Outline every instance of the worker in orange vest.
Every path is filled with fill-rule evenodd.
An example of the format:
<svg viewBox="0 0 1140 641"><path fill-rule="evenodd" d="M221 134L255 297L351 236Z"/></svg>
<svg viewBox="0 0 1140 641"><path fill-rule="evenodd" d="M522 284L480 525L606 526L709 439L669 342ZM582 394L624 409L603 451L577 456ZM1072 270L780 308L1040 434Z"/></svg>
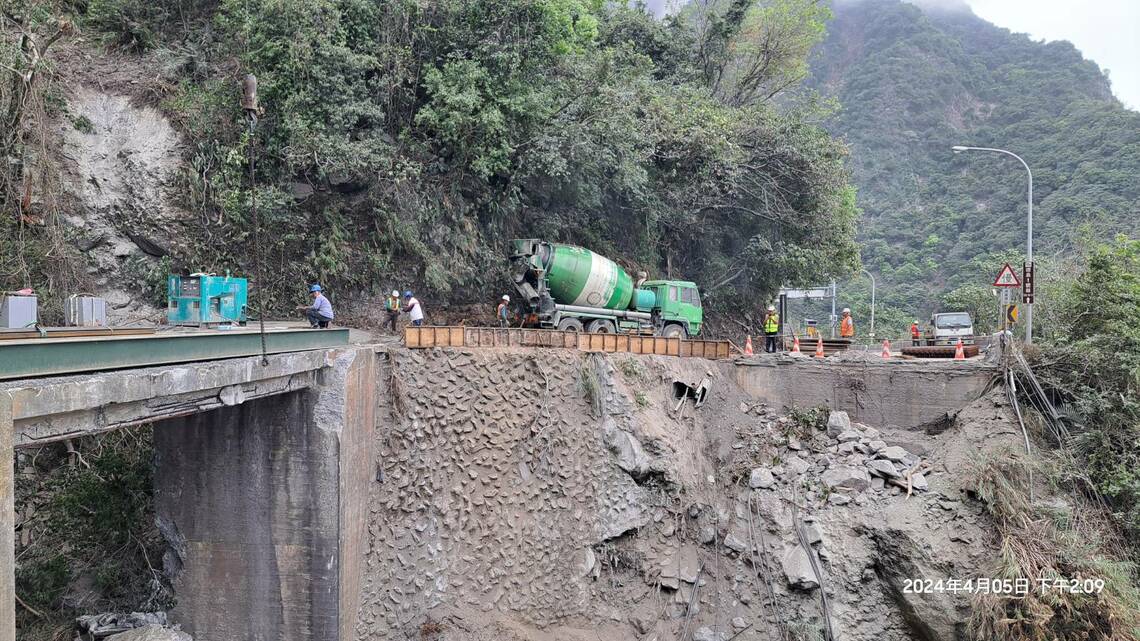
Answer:
<svg viewBox="0 0 1140 641"><path fill-rule="evenodd" d="M920 322L916 319L912 324L911 329L912 344L917 347L920 343L921 335L918 324Z"/></svg>
<svg viewBox="0 0 1140 641"><path fill-rule="evenodd" d="M854 338L855 334L854 322L849 308L844 308L842 311L842 319L840 325L840 334L841 338Z"/></svg>

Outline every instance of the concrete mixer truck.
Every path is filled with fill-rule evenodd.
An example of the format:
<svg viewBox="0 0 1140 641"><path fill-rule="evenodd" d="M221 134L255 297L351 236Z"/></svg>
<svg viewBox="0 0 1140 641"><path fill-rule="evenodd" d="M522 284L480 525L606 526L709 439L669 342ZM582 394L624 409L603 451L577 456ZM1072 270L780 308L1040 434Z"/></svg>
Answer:
<svg viewBox="0 0 1140 641"><path fill-rule="evenodd" d="M587 249L570 245L551 243L536 239L516 239L511 241L511 270L525 326L600 333L636 333L678 337L697 336L701 330L703 313L698 289L694 282L673 280L647 280L643 272L635 280L616 263Z"/></svg>

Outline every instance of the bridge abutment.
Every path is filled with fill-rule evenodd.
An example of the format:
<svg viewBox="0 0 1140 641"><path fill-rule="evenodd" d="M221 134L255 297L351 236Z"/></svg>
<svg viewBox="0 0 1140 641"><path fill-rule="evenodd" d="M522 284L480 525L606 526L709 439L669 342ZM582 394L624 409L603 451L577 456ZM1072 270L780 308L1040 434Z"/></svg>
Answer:
<svg viewBox="0 0 1140 641"><path fill-rule="evenodd" d="M376 390L373 352L367 349L340 352L330 366L318 371L313 387L165 421L155 426L154 441L156 453L155 496L157 519L172 548L165 561L179 601L172 617L196 638L225 640L276 639L319 640L345 638L356 612L360 578L358 568L364 527Z"/></svg>

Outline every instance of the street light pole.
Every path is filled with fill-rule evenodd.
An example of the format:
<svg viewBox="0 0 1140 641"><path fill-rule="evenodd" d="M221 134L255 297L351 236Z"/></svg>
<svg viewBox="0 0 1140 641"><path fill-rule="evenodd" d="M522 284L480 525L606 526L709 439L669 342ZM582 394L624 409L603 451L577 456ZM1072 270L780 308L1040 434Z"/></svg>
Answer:
<svg viewBox="0 0 1140 641"><path fill-rule="evenodd" d="M863 268L862 272L870 278L872 287L871 294L871 305L870 328L870 336L873 340L875 338L875 334L874 330L875 322L876 292L876 285L874 276L867 270Z"/></svg>
<svg viewBox="0 0 1140 641"><path fill-rule="evenodd" d="M1003 149L962 146L953 146L952 151L956 154L965 151L983 151L999 153L1011 156L1021 162L1028 174L1028 221L1026 251L1026 262L1032 269L1033 259L1033 180L1031 169L1028 164L1018 155ZM1032 344L1032 317L1033 303L1025 303L1026 311L1026 344Z"/></svg>

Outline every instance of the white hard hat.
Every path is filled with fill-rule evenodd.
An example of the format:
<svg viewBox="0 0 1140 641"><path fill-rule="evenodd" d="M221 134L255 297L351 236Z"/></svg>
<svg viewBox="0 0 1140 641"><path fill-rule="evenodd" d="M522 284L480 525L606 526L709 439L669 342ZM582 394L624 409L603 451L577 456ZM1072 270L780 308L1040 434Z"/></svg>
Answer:
<svg viewBox="0 0 1140 641"><path fill-rule="evenodd" d="M850 313L850 308L843 308L842 312L845 313Z"/></svg>
<svg viewBox="0 0 1140 641"><path fill-rule="evenodd" d="M775 307L773 305L769 305L767 308L768 311L775 311Z"/></svg>
<svg viewBox="0 0 1140 641"><path fill-rule="evenodd" d="M398 297L399 295L399 294L398 290L393 290L391 295L394 297Z"/></svg>
<svg viewBox="0 0 1140 641"><path fill-rule="evenodd" d="M509 295L503 295L501 300L508 301L509 303L510 299Z"/></svg>

